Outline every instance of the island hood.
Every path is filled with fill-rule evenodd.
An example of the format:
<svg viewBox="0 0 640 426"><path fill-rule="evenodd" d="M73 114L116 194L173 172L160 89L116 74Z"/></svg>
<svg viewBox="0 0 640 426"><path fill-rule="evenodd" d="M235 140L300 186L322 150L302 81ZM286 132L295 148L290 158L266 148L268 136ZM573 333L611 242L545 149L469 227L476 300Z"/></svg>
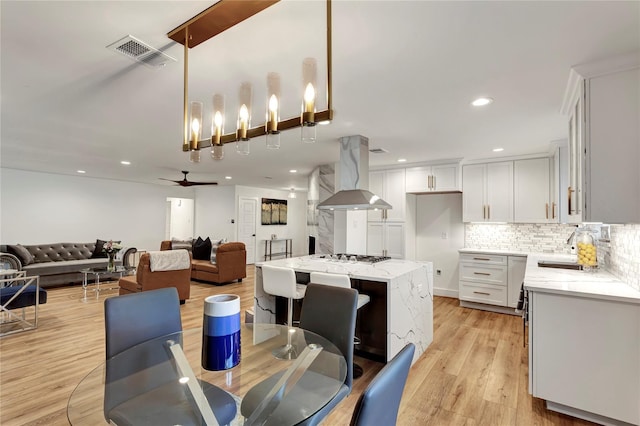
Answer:
<svg viewBox="0 0 640 426"><path fill-rule="evenodd" d="M327 210L359 210L392 209L392 206L368 190L368 166L369 147L367 138L359 135L340 138L340 160L338 169L340 184L338 192L318 204L317 208Z"/></svg>

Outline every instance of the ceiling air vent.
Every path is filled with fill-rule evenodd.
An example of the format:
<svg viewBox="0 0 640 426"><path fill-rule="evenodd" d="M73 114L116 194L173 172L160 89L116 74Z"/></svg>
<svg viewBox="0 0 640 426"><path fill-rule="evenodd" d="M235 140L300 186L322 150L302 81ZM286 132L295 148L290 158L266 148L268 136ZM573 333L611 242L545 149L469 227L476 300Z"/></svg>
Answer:
<svg viewBox="0 0 640 426"><path fill-rule="evenodd" d="M107 48L152 68L162 68L170 62L176 62L176 59L154 48L130 35L129 35L107 46Z"/></svg>
<svg viewBox="0 0 640 426"><path fill-rule="evenodd" d="M375 154L379 154L388 153L388 151L382 148L373 148L368 151Z"/></svg>

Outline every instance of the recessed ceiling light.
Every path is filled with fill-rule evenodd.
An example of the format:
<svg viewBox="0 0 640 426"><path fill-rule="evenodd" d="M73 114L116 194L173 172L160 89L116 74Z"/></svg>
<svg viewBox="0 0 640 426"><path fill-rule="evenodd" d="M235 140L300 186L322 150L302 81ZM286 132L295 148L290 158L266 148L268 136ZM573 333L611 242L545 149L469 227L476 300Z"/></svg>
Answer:
<svg viewBox="0 0 640 426"><path fill-rule="evenodd" d="M233 178L230 176L225 176L226 181L227 180L231 180Z"/></svg>
<svg viewBox="0 0 640 426"><path fill-rule="evenodd" d="M81 174L85 174L87 172L83 170L77 170L77 173Z"/></svg>
<svg viewBox="0 0 640 426"><path fill-rule="evenodd" d="M296 169L292 169L288 171L291 173L297 173L297 170Z"/></svg>
<svg viewBox="0 0 640 426"><path fill-rule="evenodd" d="M404 158L400 158L396 161L399 162L405 162L408 161Z"/></svg>
<svg viewBox="0 0 640 426"><path fill-rule="evenodd" d="M504 148L495 148L494 147L493 152L500 152L504 151Z"/></svg>
<svg viewBox="0 0 640 426"><path fill-rule="evenodd" d="M481 97L476 99L470 103L474 106L484 106L492 103L493 101L493 99L491 98L485 97Z"/></svg>
<svg viewBox="0 0 640 426"><path fill-rule="evenodd" d="M119 162L123 165L130 165L131 163L130 161L122 160L124 161Z"/></svg>

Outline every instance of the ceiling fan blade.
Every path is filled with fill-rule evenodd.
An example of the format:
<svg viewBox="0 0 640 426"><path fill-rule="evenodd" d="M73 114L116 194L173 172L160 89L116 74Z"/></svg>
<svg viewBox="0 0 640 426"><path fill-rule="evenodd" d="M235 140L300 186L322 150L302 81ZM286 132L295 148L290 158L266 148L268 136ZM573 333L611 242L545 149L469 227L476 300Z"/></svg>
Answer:
<svg viewBox="0 0 640 426"><path fill-rule="evenodd" d="M163 178L159 178L157 179L173 182L179 184L182 182L183 182L183 180L179 180L179 181Z"/></svg>
<svg viewBox="0 0 640 426"><path fill-rule="evenodd" d="M192 185L218 185L218 182L193 182L189 181L189 185L191 186Z"/></svg>

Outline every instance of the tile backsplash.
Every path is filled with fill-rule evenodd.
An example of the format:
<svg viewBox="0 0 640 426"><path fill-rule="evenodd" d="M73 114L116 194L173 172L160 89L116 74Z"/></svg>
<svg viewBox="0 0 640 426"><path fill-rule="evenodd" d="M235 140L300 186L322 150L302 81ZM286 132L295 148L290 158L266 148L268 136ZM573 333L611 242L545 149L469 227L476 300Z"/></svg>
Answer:
<svg viewBox="0 0 640 426"><path fill-rule="evenodd" d="M639 291L640 291L640 224L634 224L632 225L611 225L610 232L610 238L611 242L607 259L607 269L620 279Z"/></svg>
<svg viewBox="0 0 640 426"><path fill-rule="evenodd" d="M552 224L498 224L470 223L465 225L465 248L505 250L528 252L570 253L570 247L567 243L567 239L576 228L574 225Z"/></svg>
<svg viewBox="0 0 640 426"><path fill-rule="evenodd" d="M526 252L561 253L570 254L570 249L567 240L575 229L576 225L554 224L482 224L474 223L465 225L465 248L507 250ZM603 249L604 253L599 253L599 258L603 261L601 265L614 275L634 288L640 291L640 225L635 223L630 225L610 225L610 243L598 243L598 251Z"/></svg>

